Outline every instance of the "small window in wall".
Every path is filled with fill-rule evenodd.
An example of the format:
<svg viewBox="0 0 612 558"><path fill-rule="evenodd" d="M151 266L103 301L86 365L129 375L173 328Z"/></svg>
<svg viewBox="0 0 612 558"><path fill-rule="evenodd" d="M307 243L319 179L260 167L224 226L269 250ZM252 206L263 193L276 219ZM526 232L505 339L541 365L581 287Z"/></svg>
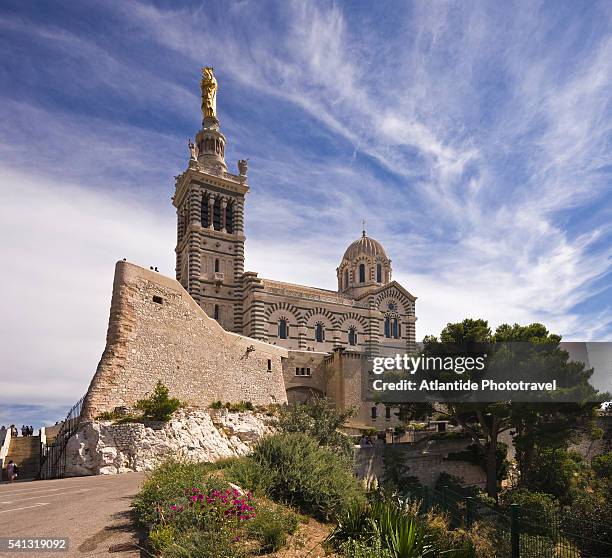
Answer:
<svg viewBox="0 0 612 558"><path fill-rule="evenodd" d="M162 297L155 295L153 297L153 302L157 304L163 304L163 300Z"/></svg>
<svg viewBox="0 0 612 558"><path fill-rule="evenodd" d="M383 282L382 281L382 267L380 263L378 263L376 267L376 281L379 283Z"/></svg>
<svg viewBox="0 0 612 558"><path fill-rule="evenodd" d="M214 319L218 321L220 317L220 309L218 304L215 304L214 307Z"/></svg>
<svg viewBox="0 0 612 558"><path fill-rule="evenodd" d="M363 263L359 265L359 282L361 283L365 283L366 277L365 279L366 274L365 267L365 263L364 265Z"/></svg>
<svg viewBox="0 0 612 558"><path fill-rule="evenodd" d="M375 406L374 405L371 409L371 416L372 420L376 420L377 418L377 407Z"/></svg>
<svg viewBox="0 0 612 558"><path fill-rule="evenodd" d="M305 376L310 377L311 375L311 369L308 367L296 367L296 376L300 376L304 377Z"/></svg>
<svg viewBox="0 0 612 558"><path fill-rule="evenodd" d="M289 330L288 324L286 319L281 319L280 321L279 319L278 330L278 337L281 339L286 339L288 338Z"/></svg>
<svg viewBox="0 0 612 558"><path fill-rule="evenodd" d="M319 323L317 323L315 329L315 338L317 342L324 342L325 340L325 330L323 324Z"/></svg>
<svg viewBox="0 0 612 558"><path fill-rule="evenodd" d="M351 326L348 331L348 339L349 345L353 346L357 345L357 332L355 327Z"/></svg>
<svg viewBox="0 0 612 558"><path fill-rule="evenodd" d="M391 418L391 409L388 405L385 409L385 416L386 420L390 420Z"/></svg>
<svg viewBox="0 0 612 558"><path fill-rule="evenodd" d="M272 371L272 361L271 359L267 359L267 369L269 372Z"/></svg>
<svg viewBox="0 0 612 558"><path fill-rule="evenodd" d="M344 274L344 287L347 288L349 287L349 276L348 269L345 269Z"/></svg>
<svg viewBox="0 0 612 558"><path fill-rule="evenodd" d="M216 273L219 272L220 264L219 260L217 257L215 260L214 266L214 270Z"/></svg>
<svg viewBox="0 0 612 558"><path fill-rule="evenodd" d="M386 338L390 338L391 336L391 324L390 317L386 315L385 319L384 330L384 334Z"/></svg>

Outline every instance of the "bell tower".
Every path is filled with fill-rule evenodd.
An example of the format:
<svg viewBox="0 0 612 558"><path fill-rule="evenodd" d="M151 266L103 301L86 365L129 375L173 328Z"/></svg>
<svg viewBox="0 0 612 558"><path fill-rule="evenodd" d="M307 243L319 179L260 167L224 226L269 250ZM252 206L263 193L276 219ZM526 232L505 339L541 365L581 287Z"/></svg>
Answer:
<svg viewBox="0 0 612 558"><path fill-rule="evenodd" d="M202 97L202 126L195 138L195 143L189 140L189 162L186 170L176 177L175 193L172 200L177 212L176 278L210 317L214 318L227 330L242 333L243 308L242 277L244 271L244 207L245 197L249 189L247 182L247 160L238 161L238 174L228 173L225 158L226 137L221 133L216 108L218 85L212 68L206 66L202 71L201 87Z"/></svg>

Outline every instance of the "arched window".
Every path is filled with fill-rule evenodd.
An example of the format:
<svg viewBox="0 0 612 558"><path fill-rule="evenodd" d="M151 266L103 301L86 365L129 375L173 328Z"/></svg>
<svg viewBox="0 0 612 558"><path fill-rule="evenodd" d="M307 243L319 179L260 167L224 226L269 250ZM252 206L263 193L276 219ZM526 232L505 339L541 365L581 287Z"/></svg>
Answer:
<svg viewBox="0 0 612 558"><path fill-rule="evenodd" d="M219 258L216 258L215 261L214 266L214 270L217 274L219 271L220 266L219 259Z"/></svg>
<svg viewBox="0 0 612 558"><path fill-rule="evenodd" d="M220 318L220 309L218 304L215 304L214 307L214 319L218 321Z"/></svg>
<svg viewBox="0 0 612 558"><path fill-rule="evenodd" d="M226 208L226 229L227 233L233 234L234 230L234 222L233 207L233 203L229 203Z"/></svg>
<svg viewBox="0 0 612 558"><path fill-rule="evenodd" d="M317 323L315 329L315 338L317 342L324 342L325 340L325 330L323 324L319 323Z"/></svg>
<svg viewBox="0 0 612 558"><path fill-rule="evenodd" d="M221 230L221 202L219 198L214 200L213 211L213 226L214 230Z"/></svg>
<svg viewBox="0 0 612 558"><path fill-rule="evenodd" d="M201 219L202 227L206 228L210 227L209 214L208 195L203 195L201 203Z"/></svg>
<svg viewBox="0 0 612 558"><path fill-rule="evenodd" d="M278 337L281 339L287 339L289 334L289 329L287 321L285 318L279 320L278 329Z"/></svg>
<svg viewBox="0 0 612 558"><path fill-rule="evenodd" d="M365 277L366 273L365 272L365 263L364 265L363 263L359 265L359 279L360 283L365 283L366 278Z"/></svg>
<svg viewBox="0 0 612 558"><path fill-rule="evenodd" d="M382 281L382 267L380 263L378 263L376 267L376 281L379 283L383 282Z"/></svg>
<svg viewBox="0 0 612 558"><path fill-rule="evenodd" d="M395 339L399 338L399 322L397 318L394 318L393 321L392 325L393 333L393 338L395 338Z"/></svg>
<svg viewBox="0 0 612 558"><path fill-rule="evenodd" d="M348 339L349 345L353 346L357 345L357 332L355 326L350 326L348 332Z"/></svg>
<svg viewBox="0 0 612 558"><path fill-rule="evenodd" d="M348 269L345 269L344 274L344 287L347 288L348 288L349 284L349 276Z"/></svg>
<svg viewBox="0 0 612 558"><path fill-rule="evenodd" d="M377 408L376 406L372 406L371 409L371 416L372 420L376 420L377 418Z"/></svg>
<svg viewBox="0 0 612 558"><path fill-rule="evenodd" d="M384 334L386 338L390 338L391 336L391 324L390 317L386 315L385 319L384 330Z"/></svg>

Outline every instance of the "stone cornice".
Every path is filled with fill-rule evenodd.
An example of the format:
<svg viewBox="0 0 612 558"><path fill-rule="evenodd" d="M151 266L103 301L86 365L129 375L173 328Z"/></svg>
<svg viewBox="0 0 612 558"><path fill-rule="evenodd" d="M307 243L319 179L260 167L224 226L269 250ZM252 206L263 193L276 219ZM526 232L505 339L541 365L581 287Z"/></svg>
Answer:
<svg viewBox="0 0 612 558"><path fill-rule="evenodd" d="M217 174L213 172L207 172L201 168L195 168L189 167L177 180L175 194L172 199L174 206L178 208L181 204L192 183L197 183L214 186L239 194L243 196L249 191L249 187L246 181L246 177L243 177L225 172L221 172Z"/></svg>

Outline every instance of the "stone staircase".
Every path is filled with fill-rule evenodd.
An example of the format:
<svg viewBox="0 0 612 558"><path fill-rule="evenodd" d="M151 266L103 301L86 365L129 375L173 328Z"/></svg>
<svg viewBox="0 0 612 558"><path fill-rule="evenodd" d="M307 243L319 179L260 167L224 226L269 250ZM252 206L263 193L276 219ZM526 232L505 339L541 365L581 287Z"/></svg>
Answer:
<svg viewBox="0 0 612 558"><path fill-rule="evenodd" d="M9 450L4 462L3 480L7 479L6 467L11 460L18 466L18 480L33 479L38 476L40 464L40 436L28 436L26 437L16 437L11 439Z"/></svg>

